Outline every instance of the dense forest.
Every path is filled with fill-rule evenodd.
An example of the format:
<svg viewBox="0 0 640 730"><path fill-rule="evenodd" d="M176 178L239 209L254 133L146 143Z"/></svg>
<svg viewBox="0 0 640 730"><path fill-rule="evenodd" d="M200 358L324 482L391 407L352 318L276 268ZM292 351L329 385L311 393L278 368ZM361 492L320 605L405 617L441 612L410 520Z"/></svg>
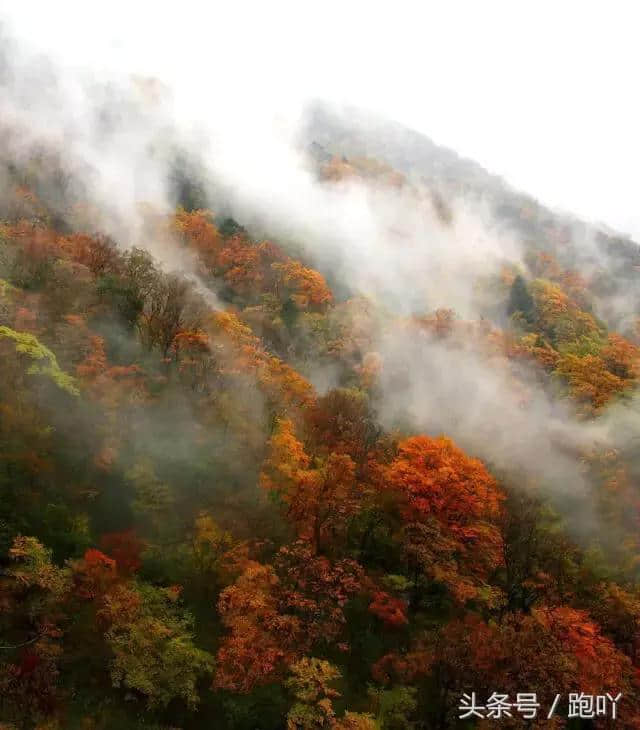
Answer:
<svg viewBox="0 0 640 730"><path fill-rule="evenodd" d="M376 196L401 195L445 242L461 216L459 200L480 202L522 244L522 256L504 260L472 281L473 307L421 308L417 295L409 308L341 273L345 261L248 215L244 221L223 192L201 177L195 160L176 153L170 166L174 211L147 210L135 246L103 231L77 173L45 146L2 160L0 222L0 728L62 729L163 728L391 730L472 727L495 721L509 727L610 726L640 728L640 468L636 446L640 336L636 291L640 251L634 242L551 212L474 166L408 132L342 126L316 108L300 142L315 184L338 195L355 187ZM571 717L570 692L601 698L583 718ZM405 219L393 223L391 260L403 258ZM468 371L490 392L465 391ZM160 243L172 253L171 266L153 256ZM510 704L507 714L490 714L501 696ZM469 697L483 710L462 718ZM467 276L454 268L451 291Z"/></svg>

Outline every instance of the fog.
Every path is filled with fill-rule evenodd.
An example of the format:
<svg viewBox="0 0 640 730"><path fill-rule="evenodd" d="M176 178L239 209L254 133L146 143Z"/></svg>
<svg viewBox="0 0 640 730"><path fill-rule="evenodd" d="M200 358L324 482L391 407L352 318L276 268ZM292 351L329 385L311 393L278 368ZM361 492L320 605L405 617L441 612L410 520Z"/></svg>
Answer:
<svg viewBox="0 0 640 730"><path fill-rule="evenodd" d="M162 78L173 90L183 112L188 106L191 117L233 119L235 128L255 131L278 118L292 118L304 98L319 97L356 104L396 119L471 157L548 204L638 235L640 220L634 192L640 152L636 139L640 110L635 89L638 10L633 3L617 0L607 5L572 0L559 4L546 0L527 6L494 0L477 4L466 0L421 4L400 0L392 9L383 4L326 2L303 7L289 0L277 0L267 6L244 1L211 5L187 0L177 9L144 0L134 4L120 0L98 7L74 0L49 5L38 0L27 0L4 7L5 22L35 48L52 54L67 68L80 65L96 78L115 71Z"/></svg>
<svg viewBox="0 0 640 730"><path fill-rule="evenodd" d="M305 258L353 294L366 296L399 317L449 306L462 318L475 320L485 315L486 300L478 301L478 282L498 272L504 261L522 268L522 242L517 233L495 219L485 203L459 196L445 200L451 219L441 219L429 190L419 184L394 187L348 179L336 184L319 181L299 137L307 93L325 90L316 73L307 80L296 64L308 32L271 58L268 51L279 42L277 33L252 47L264 11L258 12L250 26L208 19L206 34L200 17L186 11L173 28L160 10L158 22L135 9L100 16L90 26L87 15L76 6L77 15L65 33L57 21L47 28L48 10L28 24L22 10L8 13L4 31L0 122L5 129L3 156L24 161L40 146L56 150L92 205L83 225L108 232L121 246L143 245L169 270L179 269L194 279L195 264L167 236L150 235L149 217L169 213L176 205L169 180L177 148L202 167L204 184L212 205L231 211L239 221L301 248ZM470 346L462 349L392 330L382 332L373 345L384 361L379 409L388 428L404 424L433 433L445 432L496 467L541 483L557 494L584 494L587 487L578 457L596 441L607 443L618 433L613 425L589 426L576 422L568 411L553 404L532 378L523 374L520 380ZM326 18L319 25L325 31L323 51L331 58L336 40ZM617 204L599 209L611 224L622 221ZM551 188L547 198L561 204L573 199ZM216 296L195 279L211 307L219 306ZM501 291L489 292L490 307L499 312ZM605 195L610 199L628 178L624 175ZM402 41L396 38L384 58L400 48ZM350 36L338 28L336 39L349 42ZM531 180L525 168L512 179ZM465 125L473 128L477 118L467 115ZM574 209L580 213L593 190ZM537 192L543 184L540 178L530 191ZM519 386L528 390L524 406Z"/></svg>

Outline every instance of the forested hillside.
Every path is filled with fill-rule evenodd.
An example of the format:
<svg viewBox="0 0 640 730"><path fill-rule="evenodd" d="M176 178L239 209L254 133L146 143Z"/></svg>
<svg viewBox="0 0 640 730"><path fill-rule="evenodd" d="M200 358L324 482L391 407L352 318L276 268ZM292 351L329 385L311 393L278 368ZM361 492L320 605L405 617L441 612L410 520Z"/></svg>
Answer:
<svg viewBox="0 0 640 730"><path fill-rule="evenodd" d="M171 167L175 211L145 210L143 231L134 244L107 236L77 168L70 172L61 153L31 146L28 155L4 156L0 216L0 724L4 728L164 728L389 730L474 727L477 719L460 720L462 695L474 692L483 706L491 694L536 693L540 709L535 718L513 706L504 727L566 727L568 693L610 696L598 727L610 726L612 698L618 697L616 727L640 728L640 506L636 386L640 372L636 244L551 212L426 141L376 132L377 149L354 123L353 139L318 116L300 138L315 185L332 196L362 190L374 200L402 199L402 214L384 223L391 232L382 265L366 279L349 274L353 259L279 231L264 238L265 220L243 220L197 171L197 161L176 155ZM469 207L488 203L495 235L517 237L519 254L492 259L474 278L452 250ZM428 236L417 244L437 269L412 270L415 257L404 230L412 227L411 209L441 247L431 255ZM399 272L412 306L401 306L386 274L404 256L409 264ZM458 312L462 285L471 303ZM558 693L562 695L553 719L546 717ZM170 251L169 265L149 252Z"/></svg>

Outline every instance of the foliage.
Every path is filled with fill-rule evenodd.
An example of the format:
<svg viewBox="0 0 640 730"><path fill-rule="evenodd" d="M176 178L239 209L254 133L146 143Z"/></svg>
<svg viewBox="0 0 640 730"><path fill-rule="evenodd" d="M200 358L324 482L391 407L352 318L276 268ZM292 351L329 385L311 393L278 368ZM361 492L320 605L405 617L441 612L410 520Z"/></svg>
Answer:
<svg viewBox="0 0 640 730"><path fill-rule="evenodd" d="M0 623L0 717L16 727L218 727L231 730L330 728L334 730L395 730L452 727L461 692L534 691L548 706L557 692L623 692L619 725L637 728L640 660L640 472L633 436L608 444L616 415L636 421L640 350L632 316L617 318L622 332L610 331L595 311L612 278L564 252L565 228L531 223L541 211L525 203L510 214L514 223L539 236L516 262L477 283L488 304L484 319L469 322L447 306L406 316L335 285L335 272L315 270L306 259L304 242L255 238L237 221L201 208L204 188L178 160L174 190L185 205L169 217L149 213L143 234L176 248L191 274L165 271L144 248L127 249L94 230L97 218L81 199L61 215L24 170L1 207L8 219L0 224ZM584 476L584 493L554 494L531 473L497 469L459 447L455 434L413 434L410 423L391 422L383 389L396 383L378 343L398 328L432 346L475 358L509 378L524 410L536 407L532 390L567 415L565 433L550 434L565 462ZM382 161L327 155L317 171L326 186L345 180L396 189L425 202L445 229L455 226L455 213L440 192L420 188ZM575 416L590 421L589 433L607 442L579 449L571 437ZM587 529L576 508L589 501L598 530Z"/></svg>
<svg viewBox="0 0 640 730"><path fill-rule="evenodd" d="M27 373L31 375L43 375L49 378L61 389L72 395L78 396L79 392L73 378L61 370L53 352L39 342L35 336L26 332L18 332L6 326L0 326L0 336L14 341L16 352L36 362L29 366Z"/></svg>
<svg viewBox="0 0 640 730"><path fill-rule="evenodd" d="M106 641L113 654L111 674L114 687L124 686L143 694L150 706L166 706L173 698L180 698L191 707L198 703L197 685L198 677L212 670L212 658L193 644L192 618L180 608L178 593L169 589L159 589L146 585L135 586L117 586L104 597L104 604L99 613L99 618L107 627L105 634Z"/></svg>

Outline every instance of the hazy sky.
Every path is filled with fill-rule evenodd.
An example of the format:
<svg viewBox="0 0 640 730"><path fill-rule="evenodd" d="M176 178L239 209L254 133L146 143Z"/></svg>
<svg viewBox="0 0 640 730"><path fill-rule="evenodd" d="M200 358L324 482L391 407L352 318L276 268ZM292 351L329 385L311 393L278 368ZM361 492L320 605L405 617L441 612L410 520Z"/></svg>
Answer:
<svg viewBox="0 0 640 730"><path fill-rule="evenodd" d="M180 107L195 118L214 114L237 120L252 118L248 130L260 122L271 123L275 115L290 120L304 98L320 96L368 107L405 123L482 164L547 203L640 236L637 171L640 167L640 104L638 94L640 4L635 2L505 1L384 2L220 2L113 0L107 3L23 0L0 3L0 15L15 35L69 65L85 67L98 78L105 69L158 75L173 88Z"/></svg>

